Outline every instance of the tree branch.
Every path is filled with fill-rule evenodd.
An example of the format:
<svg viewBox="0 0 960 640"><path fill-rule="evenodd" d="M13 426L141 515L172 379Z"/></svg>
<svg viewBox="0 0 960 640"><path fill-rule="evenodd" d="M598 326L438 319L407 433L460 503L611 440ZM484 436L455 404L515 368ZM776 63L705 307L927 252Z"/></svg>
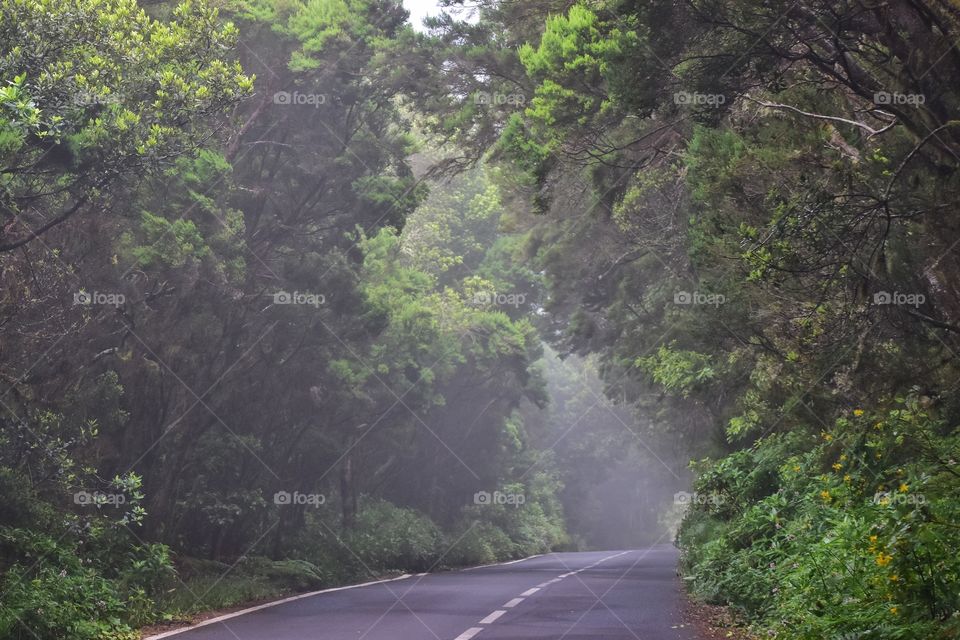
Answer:
<svg viewBox="0 0 960 640"><path fill-rule="evenodd" d="M863 123L845 118L813 113L804 111L790 105L768 102L754 99L749 96L744 96L744 98L759 105L764 107L790 111L809 118L842 123L854 126L866 131L869 137L875 136L883 133L897 124L897 120L880 129L875 129Z"/></svg>

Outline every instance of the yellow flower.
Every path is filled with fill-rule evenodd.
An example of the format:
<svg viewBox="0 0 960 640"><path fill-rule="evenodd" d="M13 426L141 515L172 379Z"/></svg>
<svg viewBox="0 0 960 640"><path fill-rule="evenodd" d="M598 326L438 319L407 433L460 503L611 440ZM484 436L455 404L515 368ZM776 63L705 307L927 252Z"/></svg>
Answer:
<svg viewBox="0 0 960 640"><path fill-rule="evenodd" d="M892 560L892 556L881 552L877 554L877 556L875 560L876 564L881 567L887 566Z"/></svg>
<svg viewBox="0 0 960 640"><path fill-rule="evenodd" d="M823 436L824 440L829 441L827 442L832 441L833 437L831 434L823 434Z"/></svg>
<svg viewBox="0 0 960 640"><path fill-rule="evenodd" d="M899 492L904 493L908 492L909 487L910 486L904 483L901 483L899 487Z"/></svg>
<svg viewBox="0 0 960 640"><path fill-rule="evenodd" d="M889 579L891 580L889 581L898 582L899 580L899 576L897 575L891 575Z"/></svg>
<svg viewBox="0 0 960 640"><path fill-rule="evenodd" d="M795 472L799 472L801 471L801 467L799 465L795 465L793 468L794 473Z"/></svg>
<svg viewBox="0 0 960 640"><path fill-rule="evenodd" d="M836 471L838 471L844 466L840 463L834 463L832 466L832 468Z"/></svg>
<svg viewBox="0 0 960 640"><path fill-rule="evenodd" d="M842 454L839 459L842 461L844 461L847 459L847 455L846 454Z"/></svg>
<svg viewBox="0 0 960 640"><path fill-rule="evenodd" d="M853 411L853 415L857 417L859 417L863 415L864 413L865 412L861 409L856 409Z"/></svg>
<svg viewBox="0 0 960 640"><path fill-rule="evenodd" d="M869 541L872 543L876 543L878 538L876 535L872 535L870 536L869 537Z"/></svg>
<svg viewBox="0 0 960 640"><path fill-rule="evenodd" d="M890 612L893 614L897 614L898 610L899 609L895 606L890 608Z"/></svg>
<svg viewBox="0 0 960 640"><path fill-rule="evenodd" d="M845 474L843 479L845 483L846 482L851 482L851 477L849 474Z"/></svg>
<svg viewBox="0 0 960 640"><path fill-rule="evenodd" d="M823 501L828 502L833 498L828 490L824 490L819 493L821 498Z"/></svg>

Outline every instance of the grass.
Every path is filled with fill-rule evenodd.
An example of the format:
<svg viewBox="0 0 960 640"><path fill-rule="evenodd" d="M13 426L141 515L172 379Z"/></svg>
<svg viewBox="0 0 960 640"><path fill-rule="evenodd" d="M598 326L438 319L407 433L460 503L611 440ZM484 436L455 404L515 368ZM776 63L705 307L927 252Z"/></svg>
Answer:
<svg viewBox="0 0 960 640"><path fill-rule="evenodd" d="M178 620L206 611L230 608L245 604L274 599L288 595L330 586L332 581L315 566L307 562L294 560L274 561L264 558L252 557L243 559L233 566L214 561L193 559L182 559L177 563L181 581L157 600L158 609Z"/></svg>

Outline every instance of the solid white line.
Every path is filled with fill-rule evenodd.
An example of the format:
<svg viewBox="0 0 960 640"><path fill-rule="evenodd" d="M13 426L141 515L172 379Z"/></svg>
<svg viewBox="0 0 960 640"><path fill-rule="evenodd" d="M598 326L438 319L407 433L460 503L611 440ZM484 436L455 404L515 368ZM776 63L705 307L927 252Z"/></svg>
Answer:
<svg viewBox="0 0 960 640"><path fill-rule="evenodd" d="M610 559L618 557L629 553L629 551L625 551L603 558L592 564L573 572L574 573L578 573L593 568L606 561Z"/></svg>
<svg viewBox="0 0 960 640"><path fill-rule="evenodd" d="M512 608L524 601L524 598L514 598L508 602L503 605L504 608Z"/></svg>
<svg viewBox="0 0 960 640"><path fill-rule="evenodd" d="M630 553L630 551L625 551L607 557L599 561L600 562L604 562L604 561Z"/></svg>
<svg viewBox="0 0 960 640"><path fill-rule="evenodd" d="M499 563L493 563L475 566L462 569L459 571L470 571L483 568L499 566L505 566L514 564L535 558L543 556L545 554L536 554L527 557L515 560Z"/></svg>
<svg viewBox="0 0 960 640"><path fill-rule="evenodd" d="M480 621L480 624L490 624L494 622L499 618L507 612L504 610L497 610L492 613Z"/></svg>
<svg viewBox="0 0 960 640"><path fill-rule="evenodd" d="M520 594L520 596L525 597L531 596L535 593L541 589L538 587L534 587Z"/></svg>
<svg viewBox="0 0 960 640"><path fill-rule="evenodd" d="M455 640L469 640L475 636L484 629L479 627L475 627L469 629L458 636Z"/></svg>
<svg viewBox="0 0 960 640"><path fill-rule="evenodd" d="M298 595L263 604L213 618L182 628L147 637L141 640L158 640L206 626L253 612L290 602L322 594L352 589L401 580L411 577L411 574L405 574L398 577L375 581L326 589Z"/></svg>

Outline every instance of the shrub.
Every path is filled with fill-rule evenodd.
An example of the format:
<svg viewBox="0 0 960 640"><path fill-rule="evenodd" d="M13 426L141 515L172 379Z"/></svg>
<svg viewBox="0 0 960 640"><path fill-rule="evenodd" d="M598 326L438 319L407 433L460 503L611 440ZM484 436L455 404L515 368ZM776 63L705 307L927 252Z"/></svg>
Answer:
<svg viewBox="0 0 960 640"><path fill-rule="evenodd" d="M507 539L496 539L492 544L492 550L497 560L518 558L553 550L569 543L564 521L562 508L557 497L559 483L548 474L538 473L525 485L518 483L503 486L502 493L517 496L523 496L523 500L510 503L475 505L464 508L463 513L465 522L490 523L495 529L483 529L497 536L493 531L501 532ZM469 526L461 525L457 530L465 531Z"/></svg>
<svg viewBox="0 0 960 640"><path fill-rule="evenodd" d="M344 535L344 542L356 559L366 569L373 572L391 570L425 571L431 568L440 558L443 537L439 528L426 516L414 510L401 508L382 500L366 502L358 515L355 528Z"/></svg>
<svg viewBox="0 0 960 640"><path fill-rule="evenodd" d="M173 616L183 616L206 610L229 607L247 603L278 598L293 593L317 589L330 583L329 578L318 567L304 560L285 560L275 561L267 558L251 556L241 558L232 564L192 558L179 559L179 571L183 584L162 596L157 607Z"/></svg>
<svg viewBox="0 0 960 640"><path fill-rule="evenodd" d="M835 427L816 436L774 436L716 463L706 463L695 489L723 499L697 502L684 520L678 540L683 552L683 568L694 592L707 599L725 601L748 613L758 630L773 638L804 640L841 637L908 639L957 637L960 606L960 557L955 553L960 543L960 506L955 497L960 487L957 432L926 413L914 399L902 399L873 414L859 410L837 421Z"/></svg>
<svg viewBox="0 0 960 640"><path fill-rule="evenodd" d="M126 613L125 603L112 583L82 561L75 546L41 533L20 529L0 528L0 542L4 557L18 556L24 560L9 567L0 583L0 590L3 594L3 605L0 609L0 637L15 640L131 640L137 636L124 621Z"/></svg>
<svg viewBox="0 0 960 640"><path fill-rule="evenodd" d="M475 521L461 524L458 532L449 536L448 551L443 559L443 565L455 567L488 564L508 559L515 555L515 545L508 535L501 529L491 522Z"/></svg>

